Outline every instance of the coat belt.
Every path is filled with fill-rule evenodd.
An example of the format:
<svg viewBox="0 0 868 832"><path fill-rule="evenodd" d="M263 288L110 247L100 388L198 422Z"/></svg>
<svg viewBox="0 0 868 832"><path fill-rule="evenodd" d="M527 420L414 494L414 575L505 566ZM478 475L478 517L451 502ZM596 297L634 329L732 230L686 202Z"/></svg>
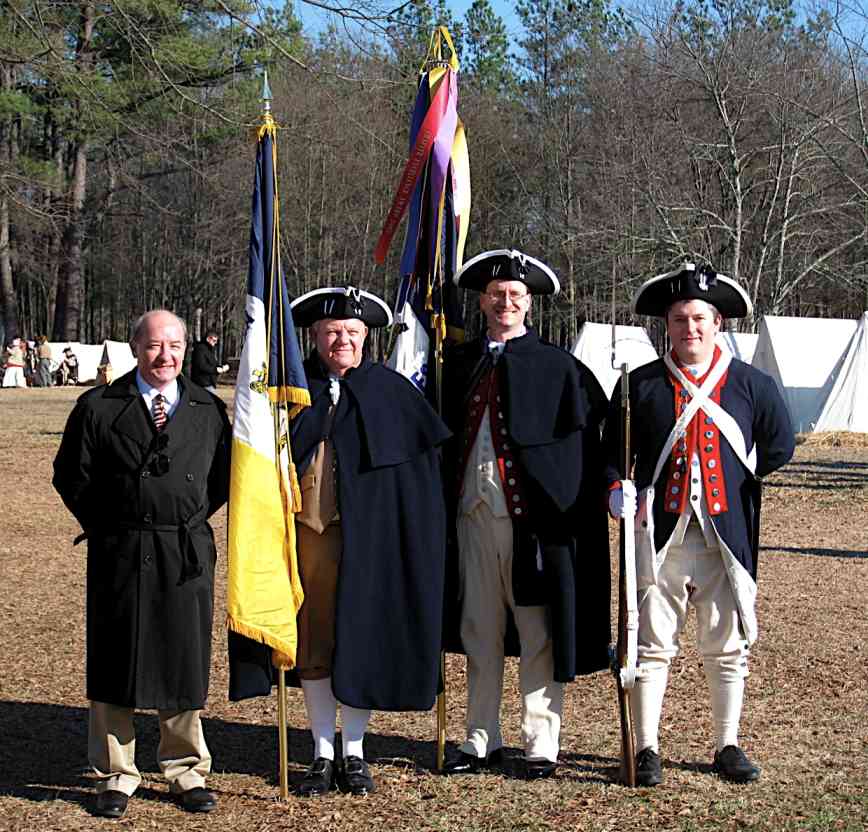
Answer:
<svg viewBox="0 0 868 832"><path fill-rule="evenodd" d="M202 576L203 568L191 532L195 529L205 524L207 516L207 508L201 508L183 522L179 524L164 524L148 523L141 521L127 521L121 520L106 526L100 526L100 532L110 532L115 529L124 531L177 532L178 536L179 548L183 557L181 574L178 582L179 586L190 579ZM84 532L75 538L74 546L89 537L92 533Z"/></svg>

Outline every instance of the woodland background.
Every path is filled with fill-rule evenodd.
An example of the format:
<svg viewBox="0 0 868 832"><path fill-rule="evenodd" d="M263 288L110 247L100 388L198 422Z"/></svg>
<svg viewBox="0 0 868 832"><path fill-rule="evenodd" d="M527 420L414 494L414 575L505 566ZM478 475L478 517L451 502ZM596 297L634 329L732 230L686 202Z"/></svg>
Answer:
<svg viewBox="0 0 868 832"><path fill-rule="evenodd" d="M487 0L477 0L460 19L443 3L358 0L331 15L332 25L317 33L303 30L292 5L244 0L77 2L58 0L0 0L0 338L46 333L52 341L126 339L132 317L148 307L167 306L200 328L217 328L226 357L241 350L254 151L251 135L261 113L261 67L268 67L279 134L283 263L293 296L323 284L350 282L394 300L401 241L396 239L385 267L376 267L371 254L407 155L409 116L432 25L444 22L454 35L461 62L459 112L467 127L474 198L466 257L488 248L517 247L552 264L565 289L556 300L536 301L535 323L549 339L567 344L585 319L603 321L630 321L629 300L639 282L686 259L710 263L746 286L755 303L755 316L739 325L751 330L761 314L856 317L868 303L868 4L858 0L798 4L785 0L653 0L621 8L605 0L516 0L520 31L510 33ZM466 298L469 326L479 325Z"/></svg>

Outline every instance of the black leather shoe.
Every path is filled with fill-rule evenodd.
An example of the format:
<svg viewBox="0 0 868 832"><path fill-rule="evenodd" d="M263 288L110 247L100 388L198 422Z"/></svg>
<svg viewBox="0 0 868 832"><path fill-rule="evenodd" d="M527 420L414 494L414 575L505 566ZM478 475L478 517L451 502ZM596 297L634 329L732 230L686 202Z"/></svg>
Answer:
<svg viewBox="0 0 868 832"><path fill-rule="evenodd" d="M110 818L118 818L122 817L126 810L129 799L128 795L120 791L114 790L106 790L101 792L97 793L93 806L93 813L98 816Z"/></svg>
<svg viewBox="0 0 868 832"><path fill-rule="evenodd" d="M503 764L503 751L500 747L484 758L461 751L458 756L444 763L443 774L447 775L462 774L477 774L487 769L500 768Z"/></svg>
<svg viewBox="0 0 868 832"><path fill-rule="evenodd" d="M730 744L722 750L715 753L712 769L723 778L738 783L748 783L760 778L760 769L749 760L741 748Z"/></svg>
<svg viewBox="0 0 868 832"><path fill-rule="evenodd" d="M524 771L525 779L530 780L542 779L550 777L556 771L557 763L546 759L538 759L532 760L524 759Z"/></svg>
<svg viewBox="0 0 868 832"><path fill-rule="evenodd" d="M365 796L375 791L375 786L366 761L356 756L349 756L344 759L338 773L338 789L344 793L350 793L356 796Z"/></svg>
<svg viewBox="0 0 868 832"><path fill-rule="evenodd" d="M650 787L659 785L662 781L662 772L660 756L650 747L640 750L636 757L636 780L637 786Z"/></svg>
<svg viewBox="0 0 868 832"><path fill-rule="evenodd" d="M195 787L180 793L179 800L181 807L188 812L197 813L208 813L215 809L217 805L217 801L215 795L211 792L203 787Z"/></svg>
<svg viewBox="0 0 868 832"><path fill-rule="evenodd" d="M301 797L315 797L324 795L334 788L334 764L332 760L320 757L315 759L296 788L296 794Z"/></svg>

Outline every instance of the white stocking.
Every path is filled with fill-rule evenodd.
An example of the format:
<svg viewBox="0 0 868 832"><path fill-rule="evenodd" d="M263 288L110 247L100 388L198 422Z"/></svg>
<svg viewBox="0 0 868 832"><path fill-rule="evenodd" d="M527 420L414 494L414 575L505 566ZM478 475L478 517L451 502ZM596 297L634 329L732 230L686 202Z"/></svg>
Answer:
<svg viewBox="0 0 868 832"><path fill-rule="evenodd" d="M656 663L639 668L634 688L629 692L636 739L636 750L640 751L649 747L659 754L658 734L663 702L668 676L668 665L664 663Z"/></svg>
<svg viewBox="0 0 868 832"><path fill-rule="evenodd" d="M341 703L341 716L343 747L343 754L345 758L351 756L363 758L363 742L371 712L367 709L358 709Z"/></svg>
<svg viewBox="0 0 868 832"><path fill-rule="evenodd" d="M337 702L332 691L331 677L322 679L310 680L301 680L305 701L306 708L314 741L314 757L334 760L334 743L337 707Z"/></svg>
<svg viewBox="0 0 868 832"><path fill-rule="evenodd" d="M738 746L738 732L744 693L744 675L705 657L704 662L705 672L710 691L715 733L716 747L718 751L729 745Z"/></svg>

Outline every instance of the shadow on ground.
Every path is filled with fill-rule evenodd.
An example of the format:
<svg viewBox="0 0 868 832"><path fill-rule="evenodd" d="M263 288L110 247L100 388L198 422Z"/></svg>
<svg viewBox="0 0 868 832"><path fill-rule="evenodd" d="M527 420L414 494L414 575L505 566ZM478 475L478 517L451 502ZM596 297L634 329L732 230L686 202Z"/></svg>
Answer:
<svg viewBox="0 0 868 832"><path fill-rule="evenodd" d="M852 559L868 559L868 551L850 550L828 548L804 547L760 546L760 551L817 556L822 557L830 557Z"/></svg>

